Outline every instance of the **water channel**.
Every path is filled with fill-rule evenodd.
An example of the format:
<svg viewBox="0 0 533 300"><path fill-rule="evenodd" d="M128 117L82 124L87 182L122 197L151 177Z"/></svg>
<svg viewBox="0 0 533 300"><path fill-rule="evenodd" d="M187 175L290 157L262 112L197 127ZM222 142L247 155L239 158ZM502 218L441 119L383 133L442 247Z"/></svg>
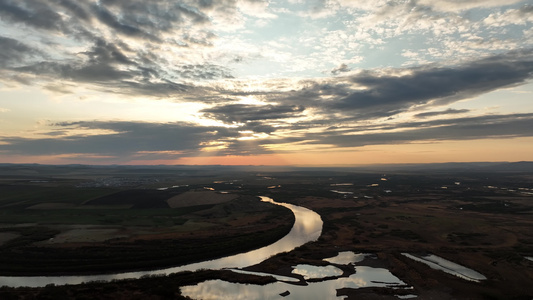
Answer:
<svg viewBox="0 0 533 300"><path fill-rule="evenodd" d="M271 245L255 250L244 253L212 260L175 267L148 271L130 272L111 274L80 276L0 276L0 286L20 287L24 286L33 287L41 287L51 284L59 285L72 284L79 284L84 282L97 281L108 281L120 279L125 279L140 278L147 275L159 275L175 273L183 271L195 271L201 269L241 268L259 263L264 260L278 253L289 251L308 242L317 240L321 234L323 222L318 214L311 210L295 205L284 203L279 203L268 197L261 196L261 201L268 202L285 207L291 210L295 216L295 222L290 232L284 237Z"/></svg>

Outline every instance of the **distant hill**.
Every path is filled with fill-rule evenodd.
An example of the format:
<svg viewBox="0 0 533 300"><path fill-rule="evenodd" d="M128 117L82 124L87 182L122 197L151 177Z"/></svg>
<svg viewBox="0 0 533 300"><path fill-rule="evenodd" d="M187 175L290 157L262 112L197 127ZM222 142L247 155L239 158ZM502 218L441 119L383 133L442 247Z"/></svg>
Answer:
<svg viewBox="0 0 533 300"><path fill-rule="evenodd" d="M379 171L377 170L386 171L436 171L449 172L453 171L458 172L533 172L533 162L529 161L523 161L521 162L462 162L440 163L416 164L398 164L376 165L370 165L358 168L362 169Z"/></svg>
<svg viewBox="0 0 533 300"><path fill-rule="evenodd" d="M402 171L409 172L533 172L533 161L521 161L519 162L460 162L417 164L390 164L331 166L236 166L214 165L81 165L77 164L67 165L14 164L0 163L0 175L17 175L28 176L37 175L72 174L86 173L93 174L106 173L106 175L121 175L125 173L150 174L154 172L158 174L181 174L181 176L226 174L234 172L254 172L285 173L292 172L319 173L324 171L335 172L398 172Z"/></svg>

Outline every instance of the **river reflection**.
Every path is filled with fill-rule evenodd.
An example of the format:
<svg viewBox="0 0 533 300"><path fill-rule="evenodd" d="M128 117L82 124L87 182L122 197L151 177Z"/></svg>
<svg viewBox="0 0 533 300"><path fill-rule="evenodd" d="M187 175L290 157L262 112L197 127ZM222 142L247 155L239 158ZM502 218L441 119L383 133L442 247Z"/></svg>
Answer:
<svg viewBox="0 0 533 300"><path fill-rule="evenodd" d="M193 299L201 299L206 300L213 299L281 299L280 294L290 292L284 299L343 299L337 296L337 290L343 288L381 287L390 288L403 288L406 284L386 269L361 266L356 266L355 273L348 277L340 278L318 282L311 282L304 286L291 284L284 282L277 282L263 286L257 285L232 283L220 280L211 280L200 283L194 286L185 286L181 288L182 295L187 296Z"/></svg>
<svg viewBox="0 0 533 300"><path fill-rule="evenodd" d="M363 253L355 253L351 251L346 251L344 252L339 252L337 256L330 258L324 259L325 261L336 264L343 264L345 265L357 263L362 261L366 258L372 256L371 254Z"/></svg>
<svg viewBox="0 0 533 300"><path fill-rule="evenodd" d="M316 282L305 282L305 285L297 285L287 281L281 283L280 281L262 286L258 285L233 283L220 280L209 280L193 286L185 286L181 288L182 295L195 299L280 299L282 293L285 299L342 299L337 296L337 289L348 288L378 287L395 289L412 288L405 285L405 283L395 276L387 269L364 266L354 266L355 273L349 276ZM342 275L342 271L334 266L323 267L307 265L296 265L292 273L304 275L305 280L310 279L323 278ZM336 264L353 265L361 262L366 258L373 258L371 254L357 254L350 251L340 253L335 257L323 260L328 261L334 260ZM255 275L264 276L269 274L248 272ZM413 298L417 295L406 295L402 297Z"/></svg>
<svg viewBox="0 0 533 300"><path fill-rule="evenodd" d="M278 203L268 197L261 196L261 201L270 202L274 204L283 206L291 210L295 216L295 223L289 234L271 245L245 253L208 261L176 267L147 271L85 276L34 276L28 277L0 276L0 286L22 287L20 286L41 287L50 284L62 285L69 284L78 284L90 281L108 281L120 279L125 279L138 278L148 275L161 275L185 271L195 271L201 269L241 268L259 263L272 256L279 253L289 251L308 242L317 240L321 233L323 223L319 215L313 211L305 208L290 204L284 203Z"/></svg>
<svg viewBox="0 0 533 300"><path fill-rule="evenodd" d="M315 266L304 264L299 265L295 266L292 272L294 274L298 274L303 276L305 280L312 279L320 279L328 277L339 276L343 274L342 270L336 267L332 266Z"/></svg>

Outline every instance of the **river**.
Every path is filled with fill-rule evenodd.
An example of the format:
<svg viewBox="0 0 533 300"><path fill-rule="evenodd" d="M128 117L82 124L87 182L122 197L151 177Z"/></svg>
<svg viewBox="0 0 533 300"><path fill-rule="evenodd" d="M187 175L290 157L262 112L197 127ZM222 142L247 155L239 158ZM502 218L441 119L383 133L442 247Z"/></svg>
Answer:
<svg viewBox="0 0 533 300"><path fill-rule="evenodd" d="M127 279L138 278L148 275L159 275L175 273L183 271L195 271L201 269L210 269L241 268L257 264L274 255L283 252L289 251L308 242L317 240L321 234L323 222L318 214L311 210L295 205L284 203L279 203L268 197L260 196L261 201L268 202L285 207L291 210L295 216L295 222L290 232L284 237L271 245L255 250L240 254L225 257L217 259L175 267L146 271L128 272L113 274L65 276L0 276L0 286L20 287L24 286L33 287L41 287L51 284L59 285L72 284L79 284L84 282L97 281L108 281L120 279Z"/></svg>

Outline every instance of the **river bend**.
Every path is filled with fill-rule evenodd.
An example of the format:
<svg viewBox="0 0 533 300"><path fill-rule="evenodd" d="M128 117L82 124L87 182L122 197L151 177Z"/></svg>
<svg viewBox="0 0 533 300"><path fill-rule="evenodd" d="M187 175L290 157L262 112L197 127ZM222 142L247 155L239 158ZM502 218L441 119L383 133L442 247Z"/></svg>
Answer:
<svg viewBox="0 0 533 300"><path fill-rule="evenodd" d="M175 273L183 271L195 271L201 269L210 269L241 268L257 264L278 253L290 251L308 242L317 240L321 234L323 222L318 214L311 210L298 206L286 203L279 203L268 197L260 196L261 201L268 202L285 207L291 210L295 216L295 222L291 230L285 237L270 245L254 250L248 252L212 260L175 267L145 271L117 273L116 274L59 276L0 276L0 286L20 287L24 286L33 287L41 287L51 284L59 285L76 284L93 281L108 281L122 279L133 279L148 275L161 275Z"/></svg>

